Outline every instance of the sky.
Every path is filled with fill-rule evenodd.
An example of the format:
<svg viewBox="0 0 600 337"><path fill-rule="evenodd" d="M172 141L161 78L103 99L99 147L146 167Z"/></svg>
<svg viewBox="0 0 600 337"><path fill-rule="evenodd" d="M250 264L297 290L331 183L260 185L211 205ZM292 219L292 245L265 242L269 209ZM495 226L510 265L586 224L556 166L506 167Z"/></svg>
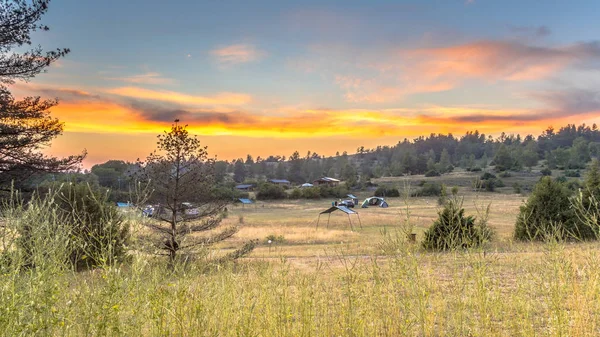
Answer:
<svg viewBox="0 0 600 337"><path fill-rule="evenodd" d="M34 95L59 99L59 105L52 108L52 115L65 123L64 132L45 152L58 157L88 151L84 167L112 159L133 160L146 157L156 146L156 136L169 128L175 118L180 119L218 159L230 160L252 154L254 158L311 151L325 156L345 151L353 154L359 146L395 145L398 141L432 133L453 133L456 137L475 129L487 134L514 133L538 135L549 126L600 122L600 27L597 23L600 1L455 0L433 1L204 1L107 0L99 1L54 0L41 22L51 27L49 32L36 32L32 40L47 50L68 47L72 52L29 82L18 82L10 88L19 97Z"/></svg>

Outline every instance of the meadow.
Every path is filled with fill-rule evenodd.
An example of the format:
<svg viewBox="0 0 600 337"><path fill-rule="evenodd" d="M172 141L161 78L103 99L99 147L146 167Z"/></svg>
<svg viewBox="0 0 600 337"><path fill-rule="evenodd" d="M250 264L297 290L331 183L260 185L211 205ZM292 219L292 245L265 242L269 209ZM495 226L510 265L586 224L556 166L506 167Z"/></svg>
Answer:
<svg viewBox="0 0 600 337"><path fill-rule="evenodd" d="M259 239L259 245L249 256L228 265L208 266L199 260L180 265L170 272L164 259L132 252L131 261L118 265L109 265L85 272L76 272L55 261L49 253L39 260L37 268L25 270L3 265L0 275L0 329L2 335L113 336L483 336L595 336L600 333L600 264L597 243L522 243L513 241L512 233L519 206L527 198L506 188L494 193L474 193L468 182L470 175L454 177L468 214L478 215L490 203L489 225L497 231L494 240L482 248L444 253L423 252L418 243L439 209L436 197L387 198L390 208L358 208L362 229L353 217L354 231L350 230L347 215L333 213L328 227L325 214L316 229L317 214L330 206L332 200L259 202L253 205L230 206L225 222L240 225L240 232L218 248L226 250L250 239ZM61 244L46 243L47 252L60 254ZM417 233L417 243L407 242L407 232ZM406 185L406 181L396 178L384 183ZM359 199L369 196L369 192L358 192Z"/></svg>

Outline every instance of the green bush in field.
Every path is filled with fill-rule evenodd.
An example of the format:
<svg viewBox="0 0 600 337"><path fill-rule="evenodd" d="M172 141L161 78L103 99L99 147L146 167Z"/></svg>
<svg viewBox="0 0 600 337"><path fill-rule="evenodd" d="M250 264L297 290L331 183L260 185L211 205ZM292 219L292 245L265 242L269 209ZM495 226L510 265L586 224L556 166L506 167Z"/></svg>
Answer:
<svg viewBox="0 0 600 337"><path fill-rule="evenodd" d="M600 238L600 162L594 158L585 176L584 187L577 186L569 187L572 191L574 187L580 187L575 190L579 191L578 195L571 200L576 215L578 220L585 225L586 229L592 232L589 236L593 236L597 239Z"/></svg>
<svg viewBox="0 0 600 337"><path fill-rule="evenodd" d="M543 175L541 176L550 176L552 175L552 171L548 168L547 167L543 169L539 172Z"/></svg>
<svg viewBox="0 0 600 337"><path fill-rule="evenodd" d="M349 192L349 190L346 185L339 185L334 187L320 186L318 187L319 191L321 197L326 198L344 198Z"/></svg>
<svg viewBox="0 0 600 337"><path fill-rule="evenodd" d="M255 197L259 200L269 200L286 199L287 195L283 187L279 185L268 183L264 183L259 185L258 190Z"/></svg>
<svg viewBox="0 0 600 337"><path fill-rule="evenodd" d="M309 187L307 188L303 188L302 191L302 197L306 199L318 199L321 197L320 190L318 187Z"/></svg>
<svg viewBox="0 0 600 337"><path fill-rule="evenodd" d="M478 247L491 240L493 232L487 225L485 221L477 222L475 216L465 216L462 199L454 197L446 201L443 209L438 213L438 217L433 224L424 234L422 245L424 249L441 251L462 248L473 248Z"/></svg>
<svg viewBox="0 0 600 337"><path fill-rule="evenodd" d="M432 182L425 182L420 189L412 193L412 196L418 196L422 197L429 196L441 196L442 192L442 185L438 183Z"/></svg>
<svg viewBox="0 0 600 337"><path fill-rule="evenodd" d="M380 186L379 186L374 193L375 196L380 197L399 197L400 193L397 188L392 187Z"/></svg>
<svg viewBox="0 0 600 337"><path fill-rule="evenodd" d="M521 206L515 227L514 237L519 240L525 241L536 240L545 240L550 238L559 239L588 239L593 238L593 234L588 228L578 221L570 202L571 192L564 184L554 180L550 177L542 177L535 186L525 205Z"/></svg>
<svg viewBox="0 0 600 337"><path fill-rule="evenodd" d="M441 175L438 171L434 170L428 170L425 174L424 173L425 177L430 177L441 176Z"/></svg>
<svg viewBox="0 0 600 337"><path fill-rule="evenodd" d="M291 199L295 199L293 200L300 199L304 196L303 195L302 190L298 188L295 188L289 193L288 198Z"/></svg>
<svg viewBox="0 0 600 337"><path fill-rule="evenodd" d="M90 267L107 264L112 264L126 257L126 246L130 237L129 227L118 209L113 204L108 202L108 194L94 189L87 184L66 184L57 186L44 197L34 196L27 206L33 209L40 208L49 216L53 217L54 221L47 226L55 228L46 232L47 239L50 243L54 238L50 236L66 234L68 237L63 243L66 254L66 260L77 268ZM24 221L17 228L19 239L16 246L25 254L25 259L29 260L34 258L35 245L39 243L37 224ZM41 205L47 205L44 209Z"/></svg>

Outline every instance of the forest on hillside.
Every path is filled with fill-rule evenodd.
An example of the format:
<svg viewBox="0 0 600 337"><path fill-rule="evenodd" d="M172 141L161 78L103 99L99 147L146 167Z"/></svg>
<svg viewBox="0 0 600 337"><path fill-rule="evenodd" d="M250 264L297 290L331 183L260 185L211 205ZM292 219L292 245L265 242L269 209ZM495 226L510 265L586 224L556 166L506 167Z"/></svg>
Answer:
<svg viewBox="0 0 600 337"><path fill-rule="evenodd" d="M584 169L590 160L600 154L600 131L596 124L590 126L569 124L556 130L550 127L537 137L530 135L523 136L503 133L498 137L487 136L477 131L468 132L459 137L449 134L433 134L412 139L405 139L392 146L378 146L372 149L361 147L352 154L344 152L328 157L309 151L303 156L297 151L289 156L272 155L266 158L254 157L249 153L245 158L229 161L217 160L214 166L216 182L221 186L232 188L237 183L259 183L271 179L286 179L296 186L326 176L345 180L347 187L362 187L373 178L422 174L434 176L451 172L457 167L474 172L492 169L497 172L510 171L528 171L541 164L545 169L574 170ZM31 181L31 186L43 186L45 182L60 180L84 181L112 189L115 201L126 194L137 164L118 160L111 160L94 166L89 171L39 176Z"/></svg>

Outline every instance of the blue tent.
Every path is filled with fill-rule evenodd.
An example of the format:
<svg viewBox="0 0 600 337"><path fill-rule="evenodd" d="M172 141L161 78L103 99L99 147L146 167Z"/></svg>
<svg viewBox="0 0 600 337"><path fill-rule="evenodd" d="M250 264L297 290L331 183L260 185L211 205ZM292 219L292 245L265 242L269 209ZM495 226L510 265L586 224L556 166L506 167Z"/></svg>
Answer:
<svg viewBox="0 0 600 337"><path fill-rule="evenodd" d="M117 207L122 208L130 207L131 206L129 202L117 202L116 205Z"/></svg>
<svg viewBox="0 0 600 337"><path fill-rule="evenodd" d="M245 198L239 198L238 200L243 204L252 204L253 202L252 200Z"/></svg>

